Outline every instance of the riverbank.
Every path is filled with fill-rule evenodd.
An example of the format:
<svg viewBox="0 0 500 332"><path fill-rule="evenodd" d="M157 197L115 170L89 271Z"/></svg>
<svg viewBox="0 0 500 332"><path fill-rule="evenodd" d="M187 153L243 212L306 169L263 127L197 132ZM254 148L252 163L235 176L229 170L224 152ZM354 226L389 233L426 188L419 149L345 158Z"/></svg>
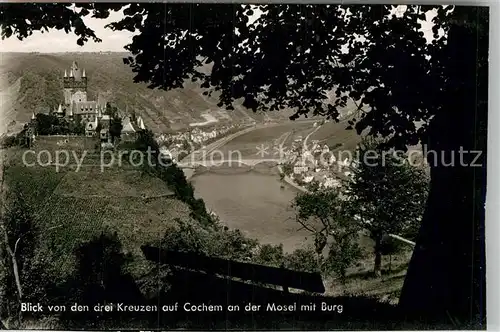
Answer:
<svg viewBox="0 0 500 332"><path fill-rule="evenodd" d="M285 174L281 166L282 165L278 165L278 169L280 173L280 174L284 174L283 179L286 183L301 191L302 192L308 192L308 190L306 188L299 185L289 176Z"/></svg>
<svg viewBox="0 0 500 332"><path fill-rule="evenodd" d="M283 175L285 176L283 178L285 182L294 187L302 192L307 193L308 189L297 184L292 178L287 175ZM410 246L415 246L416 244L415 242L404 238L398 235L394 234L389 234L389 236ZM279 164L278 168L281 174L284 174L284 173L280 165Z"/></svg>

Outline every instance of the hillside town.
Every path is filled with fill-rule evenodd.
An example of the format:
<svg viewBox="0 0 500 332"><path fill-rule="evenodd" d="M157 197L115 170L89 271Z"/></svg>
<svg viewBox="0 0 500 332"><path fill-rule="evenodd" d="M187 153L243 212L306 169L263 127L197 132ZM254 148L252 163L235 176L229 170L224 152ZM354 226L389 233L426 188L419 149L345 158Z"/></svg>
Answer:
<svg viewBox="0 0 500 332"><path fill-rule="evenodd" d="M285 150L283 154L283 170L286 176L289 176L297 185L316 185L322 188L338 188L342 186L342 182L350 179L353 167L355 167L355 161L351 160L352 154L343 156L341 151L332 149L325 144L322 147L318 140L312 140L310 146L307 146L307 142L299 136L292 144L290 149Z"/></svg>
<svg viewBox="0 0 500 332"><path fill-rule="evenodd" d="M160 134L156 135L156 140L161 148L162 154L168 155L173 161L177 161L189 153L223 137L240 130L244 128L245 124L228 124L206 129L203 129L199 127L193 128L188 131L166 134Z"/></svg>

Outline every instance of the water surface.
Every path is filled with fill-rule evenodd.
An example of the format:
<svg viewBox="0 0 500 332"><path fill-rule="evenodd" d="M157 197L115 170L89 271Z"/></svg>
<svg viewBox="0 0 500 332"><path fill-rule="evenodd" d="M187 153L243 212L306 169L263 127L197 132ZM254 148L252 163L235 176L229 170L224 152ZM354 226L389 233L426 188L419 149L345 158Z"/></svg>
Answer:
<svg viewBox="0 0 500 332"><path fill-rule="evenodd" d="M286 185L282 189L280 180L276 175L264 174L257 171L250 171L243 173L237 171L233 174L219 174L212 172L196 175L191 179L195 189L195 195L205 201L207 208L212 210L218 214L222 222L231 228L237 228L250 237L256 238L262 243L269 243L274 244L283 243L285 251L292 251L305 245L305 238L308 234L305 230L299 231L300 226L295 220L291 202L297 193L296 189Z"/></svg>

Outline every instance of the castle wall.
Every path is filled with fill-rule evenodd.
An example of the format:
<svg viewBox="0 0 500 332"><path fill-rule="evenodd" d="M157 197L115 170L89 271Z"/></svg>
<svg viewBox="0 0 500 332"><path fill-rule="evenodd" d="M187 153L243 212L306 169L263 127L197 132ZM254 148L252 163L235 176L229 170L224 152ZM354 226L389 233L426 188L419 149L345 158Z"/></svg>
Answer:
<svg viewBox="0 0 500 332"><path fill-rule="evenodd" d="M65 104L71 104L73 101L78 102L87 102L87 77L74 78L76 77L64 77L64 92Z"/></svg>
<svg viewBox="0 0 500 332"><path fill-rule="evenodd" d="M70 89L64 89L64 94L65 104L68 105L72 103L74 101L78 103L79 102L87 102L87 94L85 91Z"/></svg>
<svg viewBox="0 0 500 332"><path fill-rule="evenodd" d="M87 77L83 77L79 79L75 79L74 77L64 77L64 88L69 88L87 90Z"/></svg>
<svg viewBox="0 0 500 332"><path fill-rule="evenodd" d="M74 102L72 101L79 102L87 102L87 95L86 91L76 91L72 94L70 102Z"/></svg>
<svg viewBox="0 0 500 332"><path fill-rule="evenodd" d="M91 138L78 136L68 136L66 135L50 136L41 135L36 138L34 149L37 150L46 150L50 152L54 152L62 149L66 149L69 151L75 151L79 153L86 151L90 151L94 149L97 141Z"/></svg>

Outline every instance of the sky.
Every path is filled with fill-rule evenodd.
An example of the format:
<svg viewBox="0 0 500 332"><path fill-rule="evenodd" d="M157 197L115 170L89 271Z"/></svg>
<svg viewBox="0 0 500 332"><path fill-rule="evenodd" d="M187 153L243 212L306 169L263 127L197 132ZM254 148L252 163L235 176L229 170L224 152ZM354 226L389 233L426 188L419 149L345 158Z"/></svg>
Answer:
<svg viewBox="0 0 500 332"><path fill-rule="evenodd" d="M14 37L2 40L0 40L0 50L3 52L37 52L44 53L67 52L125 52L124 46L130 43L134 33L127 31L114 31L105 28L105 25L111 22L117 21L122 18L122 12L111 12L109 19L104 19L84 18L85 24L94 30L97 36L103 40L100 44L89 40L83 47L76 44L77 37L73 34L67 34L63 31L53 30L44 33L36 32L31 36L21 41ZM430 19L435 15L428 13L427 19L422 25L422 29L425 33L426 39L431 40L432 36ZM400 15L403 13L406 6L400 6L395 12ZM251 19L251 22L258 18L259 12L257 11Z"/></svg>
<svg viewBox="0 0 500 332"><path fill-rule="evenodd" d="M53 29L48 32L42 33L37 31L27 38L21 41L14 37L2 40L0 40L0 49L3 52L37 52L44 53L67 52L97 52L101 51L124 52L124 46L131 43L131 39L134 33L127 31L113 31L104 27L108 23L120 20L123 16L122 12L111 12L108 19L83 18L89 28L93 29L98 37L102 39L102 43L96 43L90 40L83 46L76 45L77 36L71 33L67 34L63 31Z"/></svg>

